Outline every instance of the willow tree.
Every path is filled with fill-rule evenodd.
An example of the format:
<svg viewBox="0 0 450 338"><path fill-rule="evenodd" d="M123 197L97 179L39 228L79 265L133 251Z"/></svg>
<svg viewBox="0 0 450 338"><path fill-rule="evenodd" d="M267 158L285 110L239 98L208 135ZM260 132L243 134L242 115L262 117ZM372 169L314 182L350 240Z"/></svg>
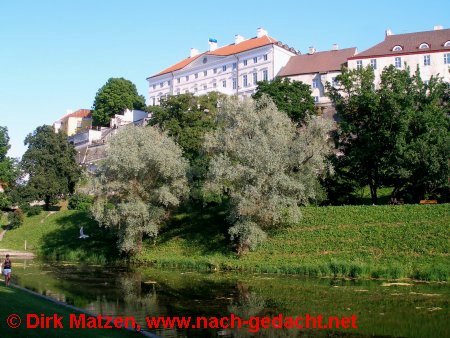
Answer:
<svg viewBox="0 0 450 338"><path fill-rule="evenodd" d="M328 133L331 127L330 122L318 117L308 117L302 129L297 129L296 125L284 112L280 112L270 98L264 96L258 100L241 100L233 99L226 100L217 114L217 129L205 137L205 150L212 156L205 190L209 193L225 195L229 198L230 206L228 219L231 224L229 231L231 238L236 244L238 253L253 249L266 238L265 229L296 223L301 219L300 205L306 205L320 196L321 190L317 178L328 169L327 157L331 148L328 141Z"/></svg>
<svg viewBox="0 0 450 338"><path fill-rule="evenodd" d="M99 168L93 181L92 186L96 196L92 209L92 213L95 219L103 226L109 227L118 233L118 248L129 255L140 251L144 234L155 239L161 224L169 215L171 209L179 205L181 199L187 195L188 189L186 174L188 167L188 163L182 156L182 151L179 146L157 128L153 127L143 127L129 126L120 131L112 139L107 148L107 157Z"/></svg>

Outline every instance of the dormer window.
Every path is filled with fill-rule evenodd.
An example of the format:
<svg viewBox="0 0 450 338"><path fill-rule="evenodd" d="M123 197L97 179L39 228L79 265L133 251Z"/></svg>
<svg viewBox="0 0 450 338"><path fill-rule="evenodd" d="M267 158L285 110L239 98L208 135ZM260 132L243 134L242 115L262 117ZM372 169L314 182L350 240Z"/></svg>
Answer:
<svg viewBox="0 0 450 338"><path fill-rule="evenodd" d="M421 45L420 43L419 49L428 49L429 47L430 46L426 43L422 43Z"/></svg>
<svg viewBox="0 0 450 338"><path fill-rule="evenodd" d="M446 41L448 42L445 42L444 47L450 47L450 41Z"/></svg>
<svg viewBox="0 0 450 338"><path fill-rule="evenodd" d="M396 45L396 47L395 45L393 49L391 49L395 52L398 52L403 50L402 46L398 45Z"/></svg>

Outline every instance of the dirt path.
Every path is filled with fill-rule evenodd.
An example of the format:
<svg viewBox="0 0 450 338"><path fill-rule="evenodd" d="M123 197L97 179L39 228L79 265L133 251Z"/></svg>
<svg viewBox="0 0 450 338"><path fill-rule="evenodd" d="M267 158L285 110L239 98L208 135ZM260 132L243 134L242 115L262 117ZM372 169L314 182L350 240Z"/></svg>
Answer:
<svg viewBox="0 0 450 338"><path fill-rule="evenodd" d="M7 230L9 230L9 225L7 228L0 233L0 240L1 242Z"/></svg>

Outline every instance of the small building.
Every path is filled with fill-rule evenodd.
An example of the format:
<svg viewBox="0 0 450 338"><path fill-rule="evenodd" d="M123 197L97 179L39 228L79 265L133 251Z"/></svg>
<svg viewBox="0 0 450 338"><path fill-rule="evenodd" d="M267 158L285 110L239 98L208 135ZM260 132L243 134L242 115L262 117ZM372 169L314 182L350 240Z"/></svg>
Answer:
<svg viewBox="0 0 450 338"><path fill-rule="evenodd" d="M317 105L330 105L330 100L326 95L326 83L334 84L336 76L341 73L341 67L347 64L347 59L355 55L357 50L356 47L341 49L335 44L332 50L318 52L312 47L309 48L309 53L301 55L293 56L279 74L280 77L287 77L293 80L299 81L311 85L312 95Z"/></svg>
<svg viewBox="0 0 450 338"><path fill-rule="evenodd" d="M147 78L149 86L148 105L159 105L161 100L168 96L189 93L200 95L215 91L230 95L237 95L241 97L248 97L256 91L258 81L271 81L287 63L291 57L300 54L297 50L269 36L266 30L258 28L256 37L246 39L240 35L235 36L234 43L220 47L216 39L209 39L209 50L201 53L196 48L191 48L189 57Z"/></svg>
<svg viewBox="0 0 450 338"><path fill-rule="evenodd" d="M348 58L348 65L350 69L355 69L370 66L374 69L375 75L375 82L379 83L381 73L386 66L393 65L399 69L404 69L408 65L411 73L414 73L418 67L424 81L428 81L431 76L438 76L443 77L444 81L450 82L450 29L445 29L441 26L434 26L435 30L402 34L394 34L389 28L385 33L385 40L372 47L353 56Z"/></svg>
<svg viewBox="0 0 450 338"><path fill-rule="evenodd" d="M136 124L140 124L144 125L148 120L150 116L150 114L144 111L140 110L132 110L126 109L123 114L116 114L110 121L110 128L119 128L119 127L127 125L131 123Z"/></svg>
<svg viewBox="0 0 450 338"><path fill-rule="evenodd" d="M61 118L53 124L54 130L56 133L61 132L65 133L68 137L90 129L92 128L92 115L91 110L87 109L80 109L74 112L70 112Z"/></svg>

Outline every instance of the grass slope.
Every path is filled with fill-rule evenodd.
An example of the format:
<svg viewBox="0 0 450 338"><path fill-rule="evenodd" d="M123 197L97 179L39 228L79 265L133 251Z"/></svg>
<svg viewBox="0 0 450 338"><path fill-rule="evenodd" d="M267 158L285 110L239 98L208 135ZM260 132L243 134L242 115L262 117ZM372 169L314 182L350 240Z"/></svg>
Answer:
<svg viewBox="0 0 450 338"><path fill-rule="evenodd" d="M237 270L251 272L297 274L311 276L319 276L389 278L412 278L426 280L447 280L450 276L449 236L450 224L450 204L435 205L365 206L319 207L302 207L303 218L299 225L272 231L268 239L260 248L240 258L235 255L230 245L223 211L213 208L177 213L162 231L155 244L148 239L142 253L135 258L135 262L165 267L210 271L225 270ZM24 250L24 240L27 240L27 248L51 259L102 263L115 260L120 256L115 248L115 239L107 229L101 229L81 211L60 211L52 214L45 212L38 216L29 217L20 228L8 231L0 244L0 248ZM79 229L82 225L90 238L86 240L78 239Z"/></svg>
<svg viewBox="0 0 450 338"><path fill-rule="evenodd" d="M0 248L5 248L13 250L24 250L25 239L27 242L27 251L32 251L43 257L55 260L82 261L92 263L104 263L110 260L114 260L118 255L115 245L115 239L107 229L99 228L96 222L92 221L84 212L69 210L54 212L43 212L39 215L30 217L26 217L23 225L16 229L7 231L3 239L0 243ZM90 236L87 240L79 239L79 232L82 225L84 228L84 233Z"/></svg>
<svg viewBox="0 0 450 338"><path fill-rule="evenodd" d="M230 252L223 217L217 213L189 213L177 215L169 230L162 233L155 246L149 245L138 259L144 262L150 261L159 266L164 266L202 270L243 270L253 272L284 273L317 276L330 276L388 278L411 278L427 280L447 280L450 275L449 241L450 219L450 204L436 205L312 207L302 208L303 218L299 225L272 232L266 242L257 250L239 258Z"/></svg>
<svg viewBox="0 0 450 338"><path fill-rule="evenodd" d="M0 317L3 321L11 314L16 314L20 316L22 320L22 324L19 328L13 329L9 328L6 324L2 324L2 337L54 337L77 338L81 336L86 337L140 337L140 334L121 330L93 329L69 329L69 314L75 311L61 306L18 289L11 287L6 287L0 284ZM50 316L57 314L63 317L64 329L26 329L26 314L43 314Z"/></svg>

